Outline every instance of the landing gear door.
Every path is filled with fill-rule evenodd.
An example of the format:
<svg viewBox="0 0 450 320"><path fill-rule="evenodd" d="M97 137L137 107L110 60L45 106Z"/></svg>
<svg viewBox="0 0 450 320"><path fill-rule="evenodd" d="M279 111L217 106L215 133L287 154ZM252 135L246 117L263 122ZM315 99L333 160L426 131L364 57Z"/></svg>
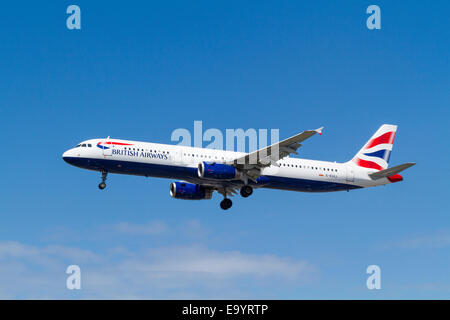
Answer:
<svg viewBox="0 0 450 320"><path fill-rule="evenodd" d="M103 154L105 157L108 156L112 156L112 144L109 138L109 136L105 142L103 142Z"/></svg>

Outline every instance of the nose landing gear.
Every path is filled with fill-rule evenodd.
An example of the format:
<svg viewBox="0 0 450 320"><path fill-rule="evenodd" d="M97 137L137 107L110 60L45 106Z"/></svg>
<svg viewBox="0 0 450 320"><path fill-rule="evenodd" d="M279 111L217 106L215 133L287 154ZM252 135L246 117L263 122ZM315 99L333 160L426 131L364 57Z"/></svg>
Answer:
<svg viewBox="0 0 450 320"><path fill-rule="evenodd" d="M107 178L107 173L106 171L102 171L102 181L98 186L99 189L102 190L106 188L106 184L105 182Z"/></svg>

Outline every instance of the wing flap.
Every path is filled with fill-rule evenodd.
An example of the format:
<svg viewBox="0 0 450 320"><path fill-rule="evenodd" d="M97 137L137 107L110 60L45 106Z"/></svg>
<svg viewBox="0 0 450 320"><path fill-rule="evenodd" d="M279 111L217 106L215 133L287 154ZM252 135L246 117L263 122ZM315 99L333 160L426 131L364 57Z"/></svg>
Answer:
<svg viewBox="0 0 450 320"><path fill-rule="evenodd" d="M258 150L227 163L242 169L249 169L259 167L259 168L272 165L277 165L276 162L290 154L297 154L297 149L302 146L300 142L304 141L317 133L322 134L323 127L315 130L307 130L267 147Z"/></svg>

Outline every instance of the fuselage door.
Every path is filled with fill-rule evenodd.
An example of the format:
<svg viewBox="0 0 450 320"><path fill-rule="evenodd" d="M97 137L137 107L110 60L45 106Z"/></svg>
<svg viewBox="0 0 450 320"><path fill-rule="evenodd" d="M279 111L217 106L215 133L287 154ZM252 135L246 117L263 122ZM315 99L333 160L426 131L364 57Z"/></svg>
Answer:
<svg viewBox="0 0 450 320"><path fill-rule="evenodd" d="M113 147L109 138L109 135L107 139L107 140L102 143L103 147L103 155L106 156L112 156L112 147Z"/></svg>
<svg viewBox="0 0 450 320"><path fill-rule="evenodd" d="M171 154L170 160L176 165L182 165L183 163L183 151L181 147L177 146L170 152Z"/></svg>
<svg viewBox="0 0 450 320"><path fill-rule="evenodd" d="M352 167L350 166L349 165L346 169L346 181L349 182L353 182L354 180L354 171Z"/></svg>

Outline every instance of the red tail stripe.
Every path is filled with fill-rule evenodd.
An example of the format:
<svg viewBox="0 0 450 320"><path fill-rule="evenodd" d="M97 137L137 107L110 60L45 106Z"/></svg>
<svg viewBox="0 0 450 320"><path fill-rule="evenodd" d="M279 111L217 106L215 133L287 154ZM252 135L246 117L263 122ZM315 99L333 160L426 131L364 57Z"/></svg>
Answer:
<svg viewBox="0 0 450 320"><path fill-rule="evenodd" d="M403 180L403 177L399 174L395 174L395 175L388 177L388 180L392 183L399 182Z"/></svg>
<svg viewBox="0 0 450 320"><path fill-rule="evenodd" d="M369 141L366 147L367 149L375 146L381 144L392 144L394 140L395 136L395 132L386 132L380 136Z"/></svg>
<svg viewBox="0 0 450 320"><path fill-rule="evenodd" d="M374 162L360 159L358 158L357 158L354 160L357 165L362 167L374 169L381 170L383 170L383 168L379 165Z"/></svg>

